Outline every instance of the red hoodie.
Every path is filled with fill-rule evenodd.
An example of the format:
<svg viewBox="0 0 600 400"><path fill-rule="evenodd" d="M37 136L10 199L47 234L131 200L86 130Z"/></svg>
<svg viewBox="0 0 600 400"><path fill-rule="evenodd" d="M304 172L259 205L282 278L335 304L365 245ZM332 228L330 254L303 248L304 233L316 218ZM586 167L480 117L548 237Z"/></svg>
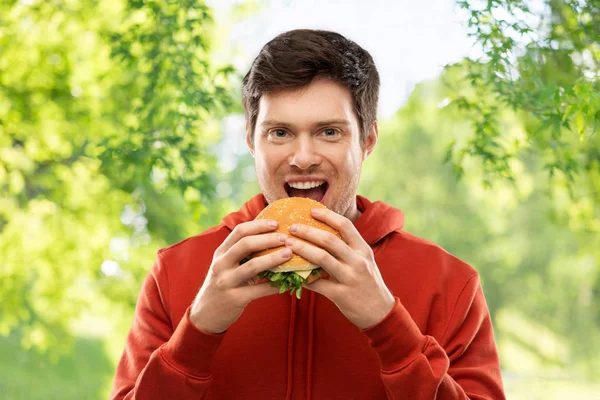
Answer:
<svg viewBox="0 0 600 400"><path fill-rule="evenodd" d="M357 195L357 205L362 214L354 225L374 252L376 262L386 284L396 298L396 304L389 314L377 325L362 331L347 320L330 300L316 293L304 290L301 300L287 294L269 296L250 303L236 322L224 334L211 334L200 331L189 321L188 312L208 270L215 250L237 224L251 220L267 205L264 197L258 194L237 211L225 217L220 225L160 251L140 293L133 322L122 357L117 368L111 399L436 399L504 399L500 369L489 313L476 271L436 245L402 231L404 214L380 201L374 203Z"/></svg>

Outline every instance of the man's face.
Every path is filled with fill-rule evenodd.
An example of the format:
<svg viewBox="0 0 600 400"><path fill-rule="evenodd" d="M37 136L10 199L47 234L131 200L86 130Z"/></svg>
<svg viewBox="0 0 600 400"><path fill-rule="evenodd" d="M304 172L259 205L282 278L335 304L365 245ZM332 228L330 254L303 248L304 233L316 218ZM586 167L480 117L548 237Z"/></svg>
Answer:
<svg viewBox="0 0 600 400"><path fill-rule="evenodd" d="M361 146L358 120L354 112L351 93L344 85L328 79L316 79L306 88L295 90L284 90L261 96L253 143L247 133L248 146L254 157L258 181L268 203L287 197L309 197L322 203L334 211L350 218L356 213L355 195L359 181L362 162L374 147L377 139L377 125L373 124L365 144Z"/></svg>

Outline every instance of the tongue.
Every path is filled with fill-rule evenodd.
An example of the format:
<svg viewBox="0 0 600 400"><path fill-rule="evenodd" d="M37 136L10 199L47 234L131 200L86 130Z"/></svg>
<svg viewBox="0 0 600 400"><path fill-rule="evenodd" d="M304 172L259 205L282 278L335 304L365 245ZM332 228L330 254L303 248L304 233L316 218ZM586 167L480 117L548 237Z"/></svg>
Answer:
<svg viewBox="0 0 600 400"><path fill-rule="evenodd" d="M325 193L325 184L315 188L307 189L300 189L290 188L289 193L290 197L304 197L309 198L316 201L320 201L323 197Z"/></svg>

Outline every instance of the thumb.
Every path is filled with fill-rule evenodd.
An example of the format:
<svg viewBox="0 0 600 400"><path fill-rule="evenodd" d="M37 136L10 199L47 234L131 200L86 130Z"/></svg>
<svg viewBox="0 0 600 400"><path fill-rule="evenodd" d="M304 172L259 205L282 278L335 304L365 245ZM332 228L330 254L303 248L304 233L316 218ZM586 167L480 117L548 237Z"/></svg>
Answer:
<svg viewBox="0 0 600 400"><path fill-rule="evenodd" d="M328 280L323 279L319 279L309 284L303 284L303 288L304 287L309 290L320 294L328 298L333 301L333 297L334 298L338 290L338 284Z"/></svg>
<svg viewBox="0 0 600 400"><path fill-rule="evenodd" d="M270 282L266 282L262 283L256 283L248 286L244 286L236 288L236 291L238 291L240 296L243 300L245 304L249 303L254 300L271 295L276 294L280 291L278 288L272 286Z"/></svg>

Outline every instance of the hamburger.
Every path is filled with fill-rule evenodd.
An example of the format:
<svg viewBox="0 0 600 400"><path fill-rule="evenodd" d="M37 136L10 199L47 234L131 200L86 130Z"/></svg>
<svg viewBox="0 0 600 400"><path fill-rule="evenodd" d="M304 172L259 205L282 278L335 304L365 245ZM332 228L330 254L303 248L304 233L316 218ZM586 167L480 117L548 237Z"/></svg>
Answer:
<svg viewBox="0 0 600 400"><path fill-rule="evenodd" d="M298 223L327 231L332 233L341 239L339 232L328 225L312 217L311 208L327 208L322 204L309 198L299 197L281 198L267 206L255 219L270 219L278 221L277 232L292 236L289 229L292 224ZM284 263L272 269L259 273L260 278L270 280L275 287L279 287L280 294L289 291L291 295L295 294L297 298L301 298L302 285L311 283L326 274L320 266L313 264L304 258L294 253L291 258ZM286 246L280 246L251 254L249 258L262 256L279 250ZM293 238L308 243L307 241L298 237Z"/></svg>

